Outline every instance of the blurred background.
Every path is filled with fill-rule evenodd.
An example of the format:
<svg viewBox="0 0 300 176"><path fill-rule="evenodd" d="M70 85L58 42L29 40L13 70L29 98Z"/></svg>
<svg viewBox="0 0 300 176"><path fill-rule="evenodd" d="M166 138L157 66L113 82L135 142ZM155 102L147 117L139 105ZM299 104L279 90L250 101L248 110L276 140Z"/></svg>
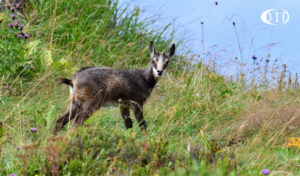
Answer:
<svg viewBox="0 0 300 176"><path fill-rule="evenodd" d="M213 55L218 62L217 70L227 75L236 74L237 66L230 61L236 59L247 64L252 63L252 56L265 60L269 58L271 63L276 61L280 64L287 64L287 71L294 73L300 71L299 48L298 42L300 38L298 34L299 26L298 20L300 15L299 10L300 1L294 0L288 0L284 1L278 0L267 0L263 1L257 0L252 1L248 0L242 2L237 0L218 1L210 0L190 0L186 1L176 0L166 0L162 1L158 0L135 0L130 1L133 8L139 7L142 11L140 20L145 20L150 17L159 17L156 23L157 27L164 26L172 21L176 34L184 37L186 41L184 48L192 51L193 54L202 54L203 45L202 42L204 36L204 61L207 62ZM289 20L286 24L272 25L264 23L261 19L261 14L265 11L270 9L285 9L289 14ZM203 32L202 29L201 22L203 22ZM123 0L124 3L129 1ZM235 21L235 26L232 25Z"/></svg>

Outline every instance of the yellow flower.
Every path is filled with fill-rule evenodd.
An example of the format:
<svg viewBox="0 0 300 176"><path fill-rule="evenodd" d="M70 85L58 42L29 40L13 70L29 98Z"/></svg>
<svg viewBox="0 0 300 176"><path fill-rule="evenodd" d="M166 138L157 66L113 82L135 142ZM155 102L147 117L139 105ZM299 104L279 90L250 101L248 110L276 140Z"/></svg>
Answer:
<svg viewBox="0 0 300 176"><path fill-rule="evenodd" d="M286 148L291 147L295 147L300 148L300 138L292 137L290 138L289 139L289 140L287 144L285 146Z"/></svg>
<svg viewBox="0 0 300 176"><path fill-rule="evenodd" d="M209 75L210 78L214 80L217 80L217 75L215 73L211 72Z"/></svg>

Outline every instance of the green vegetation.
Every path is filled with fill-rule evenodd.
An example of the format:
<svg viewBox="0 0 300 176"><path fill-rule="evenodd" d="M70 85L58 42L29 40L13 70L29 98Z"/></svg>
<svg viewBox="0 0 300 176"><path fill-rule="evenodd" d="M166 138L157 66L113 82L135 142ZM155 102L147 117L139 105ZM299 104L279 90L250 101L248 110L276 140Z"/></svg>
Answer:
<svg viewBox="0 0 300 176"><path fill-rule="evenodd" d="M70 77L75 70L83 66L103 65L118 68L144 68L149 61L148 47L150 40L155 40L156 46L159 50L167 49L173 39L166 32L170 25L160 29L148 30L153 21L139 22L139 7L132 10L116 1L104 0L51 1L43 0L38 1L28 0L23 14L17 13L17 20L24 25L23 34L30 34L28 39L17 37L21 32L19 28L10 28L12 11L6 10L0 14L0 75L0 175L79 175L229 175L261 175L262 169L269 169L273 175L300 175L299 148L295 147L285 148L289 137L300 137L299 100L300 94L298 84L293 80L285 81L284 70L278 80L277 88L269 86L258 87L248 85L241 76L234 81L226 79L199 64L190 64L187 56L178 54L170 65L166 74L160 81L145 106L145 116L148 126L148 134L144 136L135 123L133 129L126 130L117 108L103 108L92 116L83 126L75 129L68 125L57 137L50 136L57 116L62 115L68 104L69 89L57 83L57 77ZM30 128L37 128L36 133Z"/></svg>

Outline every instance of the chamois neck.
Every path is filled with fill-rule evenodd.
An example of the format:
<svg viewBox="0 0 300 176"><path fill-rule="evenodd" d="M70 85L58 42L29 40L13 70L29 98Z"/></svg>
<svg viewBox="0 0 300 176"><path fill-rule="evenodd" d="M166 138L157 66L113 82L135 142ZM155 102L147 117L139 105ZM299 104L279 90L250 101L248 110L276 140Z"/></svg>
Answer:
<svg viewBox="0 0 300 176"><path fill-rule="evenodd" d="M153 68L154 67L150 66L149 67L145 69L143 75L145 79L151 88L153 88L156 84L158 82L158 78L155 77L153 72Z"/></svg>

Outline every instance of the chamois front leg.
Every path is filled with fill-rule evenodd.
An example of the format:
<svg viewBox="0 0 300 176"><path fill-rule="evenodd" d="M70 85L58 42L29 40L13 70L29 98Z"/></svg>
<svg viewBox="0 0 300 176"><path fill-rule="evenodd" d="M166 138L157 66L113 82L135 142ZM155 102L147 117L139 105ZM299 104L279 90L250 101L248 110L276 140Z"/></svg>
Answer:
<svg viewBox="0 0 300 176"><path fill-rule="evenodd" d="M120 109L121 115L124 121L125 125L127 129L132 128L133 126L132 119L131 121L129 107L121 106L120 105Z"/></svg>
<svg viewBox="0 0 300 176"><path fill-rule="evenodd" d="M139 125L140 129L146 133L146 127L147 129L146 122L144 119L142 105L138 104L134 104L133 107L134 114L137 121Z"/></svg>

